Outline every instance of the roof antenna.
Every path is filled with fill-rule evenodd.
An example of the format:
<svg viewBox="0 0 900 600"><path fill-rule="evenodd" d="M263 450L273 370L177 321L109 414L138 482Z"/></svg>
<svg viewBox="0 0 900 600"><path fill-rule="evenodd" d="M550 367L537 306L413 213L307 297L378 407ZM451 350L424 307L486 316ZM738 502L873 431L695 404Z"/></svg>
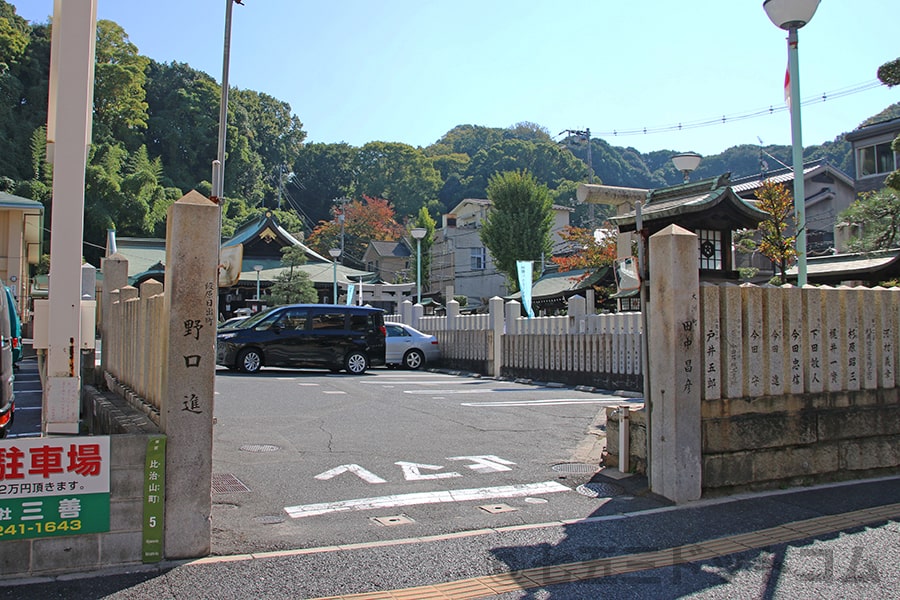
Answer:
<svg viewBox="0 0 900 600"><path fill-rule="evenodd" d="M767 174L768 168L768 164L763 157L764 153L763 146L764 143L761 137L757 136L760 146L759 157L760 179L761 181L765 180Z"/></svg>

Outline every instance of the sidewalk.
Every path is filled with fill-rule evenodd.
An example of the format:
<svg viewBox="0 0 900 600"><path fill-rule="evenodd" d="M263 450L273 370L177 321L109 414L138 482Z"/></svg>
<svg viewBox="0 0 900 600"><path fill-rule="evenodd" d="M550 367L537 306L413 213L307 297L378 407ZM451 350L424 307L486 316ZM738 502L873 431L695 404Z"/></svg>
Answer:
<svg viewBox="0 0 900 600"><path fill-rule="evenodd" d="M833 597L878 598L895 597L900 581L900 476L739 496L572 521L479 530L450 535L341 546L209 558L92 577L63 577L0 587L0 599L30 597L153 598L503 598L673 598L686 596L709 598Z"/></svg>

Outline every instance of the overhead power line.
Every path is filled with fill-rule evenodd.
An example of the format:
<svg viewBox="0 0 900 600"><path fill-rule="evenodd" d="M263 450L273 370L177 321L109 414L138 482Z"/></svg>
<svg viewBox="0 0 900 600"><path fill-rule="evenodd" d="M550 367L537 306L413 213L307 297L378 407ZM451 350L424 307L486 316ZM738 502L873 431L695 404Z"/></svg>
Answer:
<svg viewBox="0 0 900 600"><path fill-rule="evenodd" d="M651 134L679 131L732 123L787 111L788 107L784 103L751 110L691 121L684 121L668 125L649 127L625 128L594 132L598 136L610 136L614 137ZM801 102L802 106L822 103L877 88L883 85L879 80L871 80L867 82L857 84L808 98Z"/></svg>

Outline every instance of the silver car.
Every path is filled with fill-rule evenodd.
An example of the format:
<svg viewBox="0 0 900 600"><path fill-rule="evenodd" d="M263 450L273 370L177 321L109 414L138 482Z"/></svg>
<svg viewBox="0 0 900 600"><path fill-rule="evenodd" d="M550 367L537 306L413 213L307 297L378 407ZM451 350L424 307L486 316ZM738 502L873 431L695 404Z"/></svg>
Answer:
<svg viewBox="0 0 900 600"><path fill-rule="evenodd" d="M386 364L390 367L400 366L413 370L422 368L425 364L434 362L440 359L440 351L437 338L435 336L423 333L407 325L399 323L386 323Z"/></svg>

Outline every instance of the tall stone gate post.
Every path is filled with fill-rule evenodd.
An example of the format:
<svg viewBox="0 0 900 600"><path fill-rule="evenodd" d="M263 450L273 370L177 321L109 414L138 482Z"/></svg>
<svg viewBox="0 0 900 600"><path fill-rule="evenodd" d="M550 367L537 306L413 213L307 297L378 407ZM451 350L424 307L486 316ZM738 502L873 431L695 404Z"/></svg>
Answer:
<svg viewBox="0 0 900 600"><path fill-rule="evenodd" d="M193 190L169 207L167 219L165 311L169 316L166 362L163 366L162 400L160 426L167 439L164 555L170 559L198 557L209 553L211 541L211 508L212 438L218 288L217 275L219 245L218 234L219 206Z"/></svg>
<svg viewBox="0 0 900 600"><path fill-rule="evenodd" d="M652 491L678 503L698 499L701 495L701 380L702 340L699 318L699 249L696 235L676 225L671 225L650 237L650 289L649 318L649 333L650 413L649 451L651 459L650 486Z"/></svg>

